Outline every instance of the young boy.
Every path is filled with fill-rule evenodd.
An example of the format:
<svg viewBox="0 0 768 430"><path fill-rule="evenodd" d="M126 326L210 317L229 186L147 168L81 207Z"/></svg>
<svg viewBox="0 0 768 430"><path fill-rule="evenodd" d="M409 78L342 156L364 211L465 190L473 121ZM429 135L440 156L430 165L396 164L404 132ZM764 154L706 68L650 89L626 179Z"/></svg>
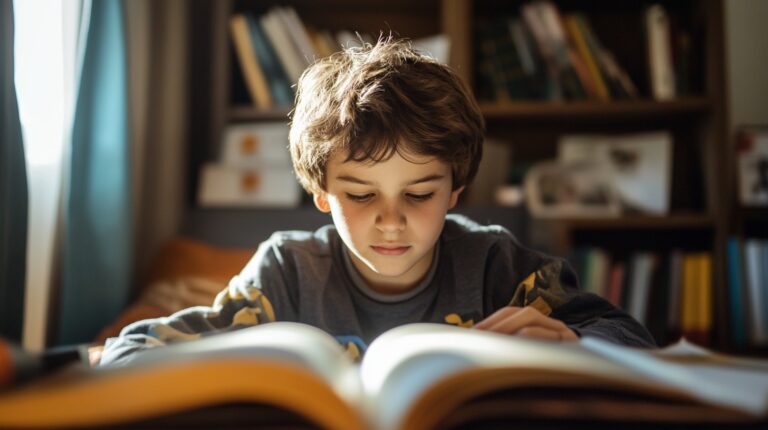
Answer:
<svg viewBox="0 0 768 430"><path fill-rule="evenodd" d="M576 276L563 261L523 248L509 232L499 226L481 226L464 217L447 214L476 173L482 151L484 121L469 90L451 69L390 38L365 47L348 49L316 62L301 76L290 134L290 148L295 172L319 210L332 214L333 224L312 232L278 232L261 245L249 263L216 298L212 307L194 307L165 318L137 322L126 327L118 338L109 339L102 356L102 364L128 361L137 351L179 340L193 339L209 333L280 320L308 323L329 332L350 349L362 352L372 339L392 327L413 322L436 322L565 342L588 334L631 346L653 346L653 340L640 324L599 297L578 291Z"/></svg>

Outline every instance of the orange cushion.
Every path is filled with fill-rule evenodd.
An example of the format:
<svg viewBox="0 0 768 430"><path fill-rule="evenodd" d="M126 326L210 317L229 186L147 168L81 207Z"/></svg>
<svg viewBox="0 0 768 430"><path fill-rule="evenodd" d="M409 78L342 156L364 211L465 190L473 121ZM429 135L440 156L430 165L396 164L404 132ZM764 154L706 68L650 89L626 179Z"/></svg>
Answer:
<svg viewBox="0 0 768 430"><path fill-rule="evenodd" d="M244 267L255 251L255 249L232 248L217 247L200 241L183 238L179 238L171 241L163 247L155 258L150 267L145 285L157 281L191 276L205 278L221 282L225 284Z"/></svg>
<svg viewBox="0 0 768 430"><path fill-rule="evenodd" d="M145 281L139 286L140 298L123 311L113 323L103 329L95 339L96 343L103 343L107 338L117 336L123 327L133 322L144 319L165 316L178 310L170 304L156 300L162 293L173 290L168 288L170 283L175 288L190 288L184 295L185 300L175 301L176 305L183 303L185 307L211 304L217 292L226 287L229 280L243 268L256 250L250 249L216 247L200 241L178 237L164 245L152 262ZM207 289L198 288L207 283ZM163 292L151 290L165 288ZM210 287L216 285L215 289Z"/></svg>

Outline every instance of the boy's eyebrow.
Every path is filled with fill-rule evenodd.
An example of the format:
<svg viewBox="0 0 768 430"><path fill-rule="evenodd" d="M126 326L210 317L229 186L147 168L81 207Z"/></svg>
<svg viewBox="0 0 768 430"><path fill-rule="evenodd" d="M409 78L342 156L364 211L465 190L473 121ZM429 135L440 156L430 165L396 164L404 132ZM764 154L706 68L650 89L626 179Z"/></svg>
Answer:
<svg viewBox="0 0 768 430"><path fill-rule="evenodd" d="M446 176L438 174L432 174L424 177L413 180L406 183L405 185L413 185L421 183L441 180ZM364 185L374 185L374 182L368 181L348 175L341 175L336 178L337 180L359 184Z"/></svg>

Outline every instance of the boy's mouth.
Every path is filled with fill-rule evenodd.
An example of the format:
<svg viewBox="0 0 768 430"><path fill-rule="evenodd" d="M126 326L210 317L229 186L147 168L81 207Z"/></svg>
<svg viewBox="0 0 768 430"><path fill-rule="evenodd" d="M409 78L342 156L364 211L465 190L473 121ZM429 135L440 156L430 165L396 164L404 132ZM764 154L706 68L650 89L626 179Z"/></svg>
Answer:
<svg viewBox="0 0 768 430"><path fill-rule="evenodd" d="M376 252L383 255L400 255L406 252L410 249L410 246L401 245L397 245L393 246L388 245L386 246L370 246Z"/></svg>

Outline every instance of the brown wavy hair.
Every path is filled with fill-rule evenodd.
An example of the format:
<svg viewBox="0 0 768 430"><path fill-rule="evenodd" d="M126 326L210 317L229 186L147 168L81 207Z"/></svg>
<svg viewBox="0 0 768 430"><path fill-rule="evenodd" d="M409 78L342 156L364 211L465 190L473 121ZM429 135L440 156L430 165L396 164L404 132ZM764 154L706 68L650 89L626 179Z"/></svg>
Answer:
<svg viewBox="0 0 768 430"><path fill-rule="evenodd" d="M389 159L396 152L405 158L410 154L435 157L451 165L454 190L471 182L475 175L481 158L485 124L476 102L467 86L453 70L430 57L417 52L408 41L396 39L390 36L380 38L376 43L348 48L316 62L306 69L299 80L295 108L291 115L290 148L295 173L304 188L311 194L326 190L326 165L332 155L341 150L348 154L346 161L377 162Z"/></svg>

